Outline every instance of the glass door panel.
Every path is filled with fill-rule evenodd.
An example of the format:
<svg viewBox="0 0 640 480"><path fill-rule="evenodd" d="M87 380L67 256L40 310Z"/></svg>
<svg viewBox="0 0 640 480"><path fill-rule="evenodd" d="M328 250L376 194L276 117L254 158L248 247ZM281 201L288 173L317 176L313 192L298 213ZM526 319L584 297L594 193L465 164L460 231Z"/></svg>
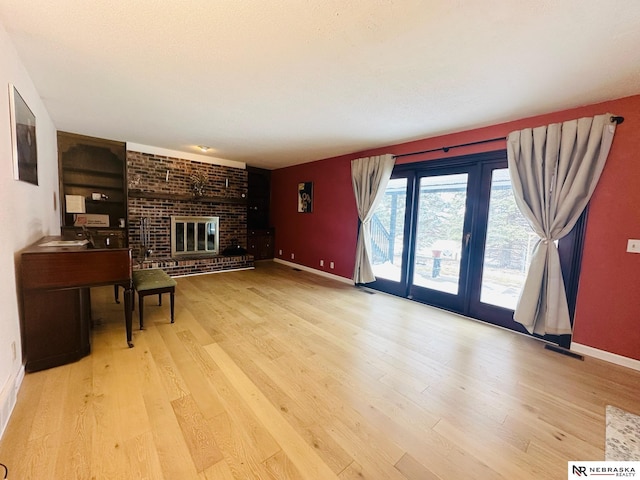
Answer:
<svg viewBox="0 0 640 480"><path fill-rule="evenodd" d="M525 328L513 320L513 310L516 306L526 276L531 253L535 240L535 235L515 204L509 173L505 161L486 162L481 169L480 182L482 186L477 201L476 220L470 247L469 284L465 314L519 332L526 333Z"/></svg>
<svg viewBox="0 0 640 480"><path fill-rule="evenodd" d="M514 310L526 277L532 251L537 237L517 207L512 190L508 169L502 168L492 170L486 238L484 248L480 301L484 303Z"/></svg>
<svg viewBox="0 0 640 480"><path fill-rule="evenodd" d="M460 287L461 258L467 195L468 173L420 177L416 236L413 269L413 285L451 294L458 295Z"/></svg>
<svg viewBox="0 0 640 480"><path fill-rule="evenodd" d="M407 189L408 178L393 178L388 183L383 199L373 215L371 227L373 256L372 263L374 274L377 278L398 282L402 281L402 262L404 250L404 235Z"/></svg>

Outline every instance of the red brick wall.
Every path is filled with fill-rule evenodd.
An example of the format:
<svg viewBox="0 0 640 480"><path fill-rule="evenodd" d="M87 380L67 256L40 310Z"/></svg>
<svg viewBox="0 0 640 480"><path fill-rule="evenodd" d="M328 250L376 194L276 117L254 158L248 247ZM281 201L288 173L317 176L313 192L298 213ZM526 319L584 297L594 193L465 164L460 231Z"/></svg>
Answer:
<svg viewBox="0 0 640 480"><path fill-rule="evenodd" d="M129 151L127 151L127 172L129 187L128 214L129 229L129 241L135 258L140 258L141 250L139 221L144 217L149 218L151 237L152 258L161 258L170 257L170 217L175 215L184 216L217 216L220 220L220 252L232 244L232 239L237 239L239 245L246 247L246 205L240 204L219 203L215 200L206 200L210 197L217 197L223 199L246 199L247 191L247 170L182 159ZM191 199L192 194L190 176L197 172L207 175L209 180L204 193L205 199ZM153 197L153 193L171 197L169 199L159 198L134 198L135 194L146 194Z"/></svg>

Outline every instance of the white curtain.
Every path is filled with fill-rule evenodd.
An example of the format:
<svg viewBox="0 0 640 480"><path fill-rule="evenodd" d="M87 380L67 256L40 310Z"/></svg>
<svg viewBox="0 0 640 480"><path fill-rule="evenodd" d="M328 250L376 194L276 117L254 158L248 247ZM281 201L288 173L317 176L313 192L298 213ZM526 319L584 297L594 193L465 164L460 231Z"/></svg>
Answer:
<svg viewBox="0 0 640 480"><path fill-rule="evenodd" d="M390 154L356 159L351 162L352 181L360 223L357 243L355 267L353 279L356 284L373 282L375 278L371 264L372 251L371 242L371 219L376 208L383 197L394 166L395 158Z"/></svg>
<svg viewBox="0 0 640 480"><path fill-rule="evenodd" d="M530 333L559 335L571 333L571 325L556 241L570 232L585 208L595 188L605 164L615 132L615 124L611 122L611 114L607 114L513 132L507 136L508 166L517 205L535 232L540 237L534 248L529 271L514 314L514 319L525 327Z"/></svg>

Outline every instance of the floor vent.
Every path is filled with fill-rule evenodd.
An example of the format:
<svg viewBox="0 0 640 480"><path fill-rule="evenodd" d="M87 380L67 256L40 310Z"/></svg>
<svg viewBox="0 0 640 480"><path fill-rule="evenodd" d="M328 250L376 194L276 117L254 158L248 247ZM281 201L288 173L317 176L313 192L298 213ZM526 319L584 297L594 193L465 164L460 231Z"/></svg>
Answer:
<svg viewBox="0 0 640 480"><path fill-rule="evenodd" d="M292 270L300 272L301 271L303 271L301 269L297 268L292 268Z"/></svg>
<svg viewBox="0 0 640 480"><path fill-rule="evenodd" d="M581 355L561 347L554 345L549 344L545 344L545 349L547 349L555 352L580 360L584 361L584 357Z"/></svg>
<svg viewBox="0 0 640 480"><path fill-rule="evenodd" d="M376 292L366 288L360 287L359 286L359 290L370 295L375 295L376 293Z"/></svg>

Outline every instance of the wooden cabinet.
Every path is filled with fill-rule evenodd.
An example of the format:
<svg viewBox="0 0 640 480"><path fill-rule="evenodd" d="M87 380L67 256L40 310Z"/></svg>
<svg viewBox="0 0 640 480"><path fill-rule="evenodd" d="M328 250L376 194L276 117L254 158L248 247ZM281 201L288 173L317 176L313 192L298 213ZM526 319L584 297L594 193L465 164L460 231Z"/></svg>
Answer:
<svg viewBox="0 0 640 480"><path fill-rule="evenodd" d="M58 132L58 153L60 186L61 222L63 236L70 239L79 235L80 230L79 214L67 211L66 195L75 195L83 198L87 214L103 215L104 224L99 225L100 233L96 232L96 236L100 236L106 243L110 235L112 240L122 246L127 246L127 191L126 168L126 143L107 140L64 132ZM111 246L102 244L95 247Z"/></svg>
<svg viewBox="0 0 640 480"><path fill-rule="evenodd" d="M26 371L31 372L65 364L78 360L90 353L90 300L88 288L65 290L29 290L24 292L23 313L25 320L23 327L23 355L26 360Z"/></svg>
<svg viewBox="0 0 640 480"><path fill-rule="evenodd" d="M248 179L247 219L247 225L248 229L267 229L270 227L269 222L270 196L270 171L253 167L247 167Z"/></svg>
<svg viewBox="0 0 640 480"><path fill-rule="evenodd" d="M253 167L248 167L248 191L247 214L247 249L249 254L253 255L255 260L270 259L274 258L274 231L269 224L270 190L270 171Z"/></svg>
<svg viewBox="0 0 640 480"><path fill-rule="evenodd" d="M253 255L255 260L270 259L274 258L274 229L249 229L247 237L248 247L247 249L249 254Z"/></svg>

